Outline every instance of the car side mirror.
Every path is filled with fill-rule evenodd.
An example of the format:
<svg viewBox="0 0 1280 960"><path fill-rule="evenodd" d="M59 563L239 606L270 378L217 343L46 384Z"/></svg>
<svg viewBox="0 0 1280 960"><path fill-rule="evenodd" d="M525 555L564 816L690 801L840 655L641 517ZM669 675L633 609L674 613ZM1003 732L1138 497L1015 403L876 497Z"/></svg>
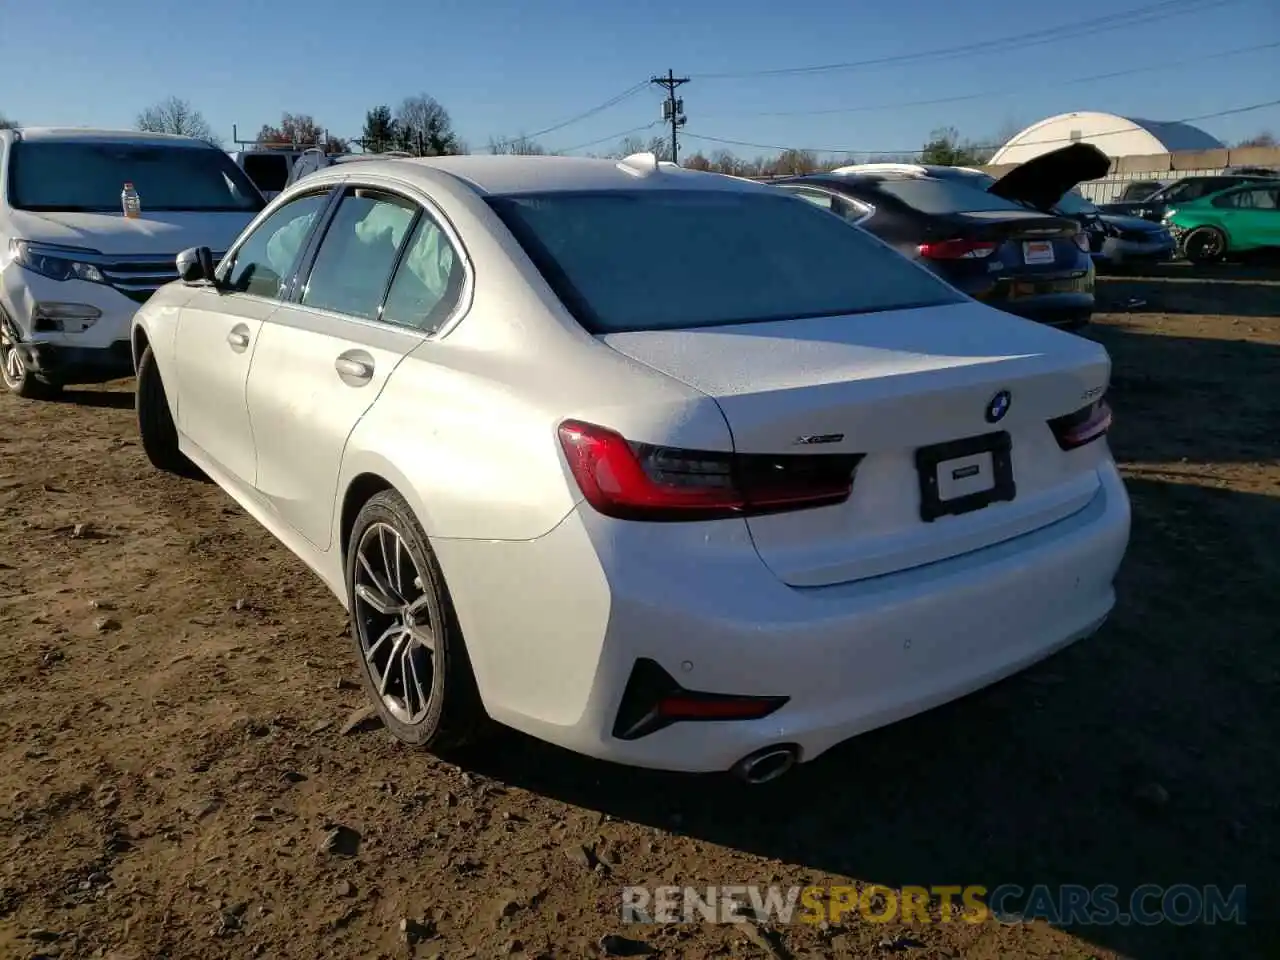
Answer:
<svg viewBox="0 0 1280 960"><path fill-rule="evenodd" d="M215 279L214 274L215 266L210 248L202 246L186 249L179 253L176 259L177 271L181 280L188 285L196 285L204 283L213 283Z"/></svg>

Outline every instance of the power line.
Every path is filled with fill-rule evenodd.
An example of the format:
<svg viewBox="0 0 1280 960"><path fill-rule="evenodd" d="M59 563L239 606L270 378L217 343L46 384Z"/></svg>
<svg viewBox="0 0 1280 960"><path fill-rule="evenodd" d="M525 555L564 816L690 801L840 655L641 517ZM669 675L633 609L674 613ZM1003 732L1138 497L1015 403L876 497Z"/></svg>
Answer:
<svg viewBox="0 0 1280 960"><path fill-rule="evenodd" d="M646 124L625 130L571 147L560 149L558 153L570 153L606 142L620 140L624 137L650 129L663 121L653 121Z"/></svg>
<svg viewBox="0 0 1280 960"><path fill-rule="evenodd" d="M1005 47L1011 44L1020 47L1047 44L1155 21L1192 12L1203 12L1241 1L1236 0L1161 0L1155 3L1106 16L979 42L918 52L857 61L796 67L695 74L692 79L733 79L770 76L774 77L806 75L894 64L916 63L936 59L947 59Z"/></svg>
<svg viewBox="0 0 1280 960"><path fill-rule="evenodd" d="M785 111L758 111L712 115L720 117L777 117L835 115L900 109L910 107L939 105L991 98L997 96L1020 95L1026 92L1028 88L1019 86L1015 88L1006 87L1002 89L933 99L826 109ZM1158 64L1060 81L1044 87L1049 90L1061 86L1091 82L1171 69L1184 69L1190 61L1178 60L1167 60ZM1280 47L1280 40L1267 43L1249 46L1210 54L1196 55L1194 63Z"/></svg>
<svg viewBox="0 0 1280 960"><path fill-rule="evenodd" d="M524 135L519 139L530 140L561 129L586 119L622 102L648 86L649 81L641 81L602 103L588 110L546 128Z"/></svg>
<svg viewBox="0 0 1280 960"><path fill-rule="evenodd" d="M718 137L685 131L685 136L700 140L731 145L778 151L796 150L818 154L920 154L926 151L920 148L906 149L864 149L782 146ZM1164 122L1187 123L1245 113L1280 105L1280 99ZM1090 139L1132 132L1144 128L1132 124L1126 127L1090 135ZM1027 146L1074 142L1072 137L1019 142L1018 146ZM1004 144L973 145L973 149L997 149Z"/></svg>

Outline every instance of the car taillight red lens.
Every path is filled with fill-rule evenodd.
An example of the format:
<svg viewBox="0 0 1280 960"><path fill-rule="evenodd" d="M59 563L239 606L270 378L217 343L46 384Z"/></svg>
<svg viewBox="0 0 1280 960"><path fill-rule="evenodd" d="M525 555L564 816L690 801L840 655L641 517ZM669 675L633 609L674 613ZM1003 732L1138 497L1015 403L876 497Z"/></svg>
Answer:
<svg viewBox="0 0 1280 960"><path fill-rule="evenodd" d="M991 255L998 248L995 242L984 242L960 239L952 239L919 244L918 251L923 258L938 260L971 259L981 259Z"/></svg>
<svg viewBox="0 0 1280 960"><path fill-rule="evenodd" d="M630 442L613 430L578 421L567 421L559 426L559 438L571 471L586 500L599 512L615 518L664 521L703 520L811 508L844 502L852 491L853 473L862 456L855 454L777 455L751 455L679 449Z"/></svg>
<svg viewBox="0 0 1280 960"><path fill-rule="evenodd" d="M1065 451L1081 447L1105 435L1112 424L1112 412L1105 399L1100 399L1094 403L1070 414L1049 421L1049 425L1060 448Z"/></svg>

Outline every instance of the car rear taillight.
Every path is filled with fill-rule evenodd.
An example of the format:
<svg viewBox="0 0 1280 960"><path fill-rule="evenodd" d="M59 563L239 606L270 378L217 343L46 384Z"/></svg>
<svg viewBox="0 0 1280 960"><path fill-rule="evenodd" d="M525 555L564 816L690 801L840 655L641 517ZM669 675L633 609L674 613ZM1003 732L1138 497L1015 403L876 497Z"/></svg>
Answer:
<svg viewBox="0 0 1280 960"><path fill-rule="evenodd" d="M611 429L578 421L566 421L559 426L559 436L569 467L586 500L598 511L614 518L660 521L704 520L811 508L841 503L850 496L855 469L863 456L855 454L772 455L764 454L738 454L670 448L631 442Z"/></svg>
<svg viewBox="0 0 1280 960"><path fill-rule="evenodd" d="M1076 449L1104 436L1108 431L1112 422L1112 412L1105 399L1100 399L1094 403L1070 414L1048 421L1049 425L1060 448L1065 451Z"/></svg>
<svg viewBox="0 0 1280 960"><path fill-rule="evenodd" d="M613 727L613 736L622 740L637 740L677 723L744 721L760 719L775 713L790 701L787 696L738 695L685 689L655 661L648 658L641 658L635 662L623 693Z"/></svg>
<svg viewBox="0 0 1280 960"><path fill-rule="evenodd" d="M1074 242L1082 252L1089 253L1091 249L1090 239L1086 231L1081 231L1076 233L1073 237Z"/></svg>
<svg viewBox="0 0 1280 960"><path fill-rule="evenodd" d="M997 249L998 243L960 239L951 239L924 243L918 246L918 252L923 258L936 260L981 259L989 256Z"/></svg>

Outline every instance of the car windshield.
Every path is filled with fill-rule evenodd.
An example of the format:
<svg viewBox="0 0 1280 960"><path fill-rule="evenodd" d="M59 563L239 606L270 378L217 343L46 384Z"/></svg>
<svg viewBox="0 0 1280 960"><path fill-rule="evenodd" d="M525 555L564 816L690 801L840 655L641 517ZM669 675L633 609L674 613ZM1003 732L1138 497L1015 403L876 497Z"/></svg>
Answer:
<svg viewBox="0 0 1280 960"><path fill-rule="evenodd" d="M914 179L887 179L876 184L880 190L896 198L916 210L928 214L942 214L981 212L1026 211L1026 206L997 196L987 191L980 182L972 183L957 178L939 179L918 178Z"/></svg>
<svg viewBox="0 0 1280 960"><path fill-rule="evenodd" d="M1057 209L1063 213L1070 215L1091 215L1099 213L1098 208L1090 201L1080 194L1073 191L1069 191L1059 199L1056 205Z"/></svg>
<svg viewBox="0 0 1280 960"><path fill-rule="evenodd" d="M586 328L596 333L700 327L886 311L959 302L963 298L951 287L850 223L797 197L778 192L646 189L512 195L487 198L566 306Z"/></svg>
<svg viewBox="0 0 1280 960"><path fill-rule="evenodd" d="M14 208L37 211L86 212L120 212L122 186L129 181L137 189L144 217L148 211L233 211L256 212L264 207L264 200L238 166L222 150L183 146L95 142L36 142L18 142L12 150L8 181L10 203Z"/></svg>

